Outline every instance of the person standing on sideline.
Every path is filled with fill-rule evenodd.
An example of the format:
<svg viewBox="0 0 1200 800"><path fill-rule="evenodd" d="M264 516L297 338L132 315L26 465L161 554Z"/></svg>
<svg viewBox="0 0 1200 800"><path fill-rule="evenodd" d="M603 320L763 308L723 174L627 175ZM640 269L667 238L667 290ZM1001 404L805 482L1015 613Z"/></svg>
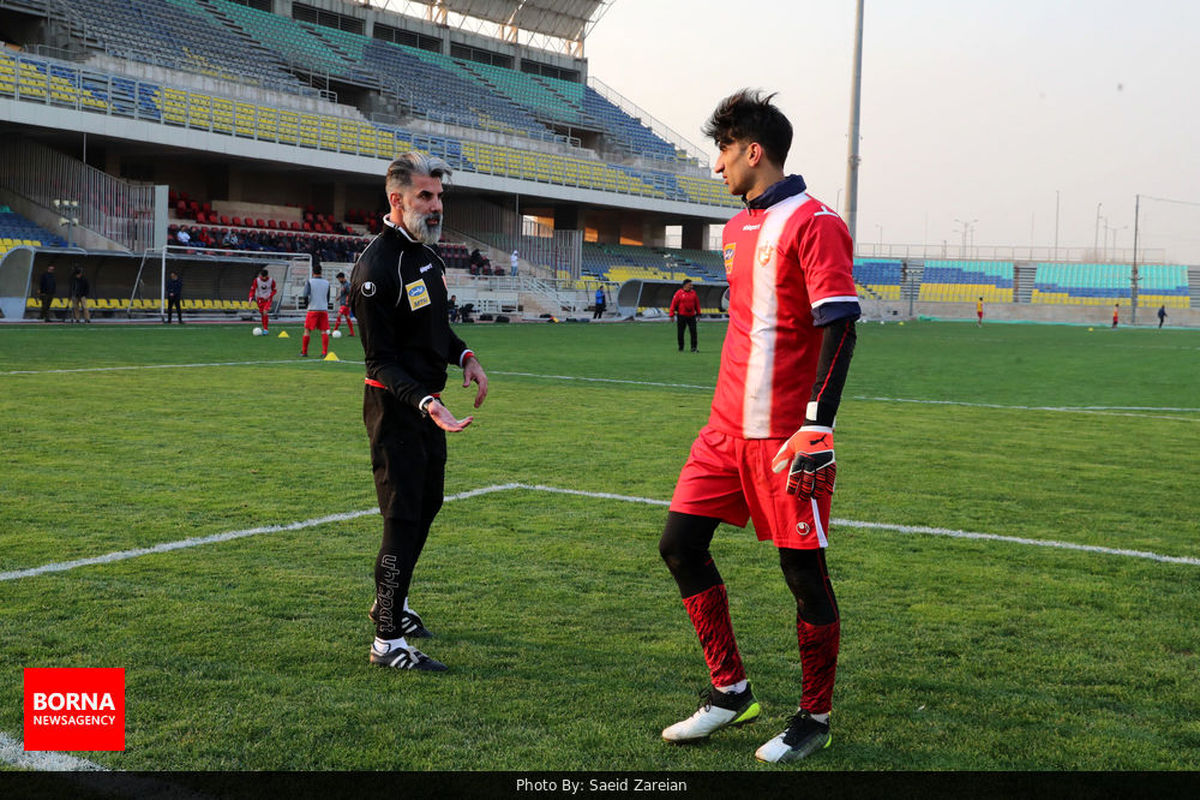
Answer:
<svg viewBox="0 0 1200 800"><path fill-rule="evenodd" d="M691 352L698 352L696 319L700 312L699 298L693 288L693 283L691 279L685 279L672 298L669 309L669 315L677 318L677 336L678 350L682 353L684 346L684 332L686 328L690 333Z"/></svg>
<svg viewBox="0 0 1200 800"><path fill-rule="evenodd" d="M511 276L517 276L519 269L519 254L518 250L513 250L510 259Z"/></svg>
<svg viewBox="0 0 1200 800"><path fill-rule="evenodd" d="M977 301L976 307L977 319L977 327L982 327L983 313L983 298L979 297Z"/></svg>
<svg viewBox="0 0 1200 800"><path fill-rule="evenodd" d="M79 323L81 309L83 314L83 321L90 324L90 312L88 304L88 298L90 294L90 284L81 267L76 267L71 278L70 288L72 319L73 323Z"/></svg>
<svg viewBox="0 0 1200 800"><path fill-rule="evenodd" d="M595 295L593 320L601 319L606 309L606 295L602 284L596 290Z"/></svg>
<svg viewBox="0 0 1200 800"><path fill-rule="evenodd" d="M720 729L753 721L761 710L748 682L732 627L726 588L708 549L720 522L742 527L751 519L759 540L773 540L786 584L796 600L795 626L801 669L799 710L787 721L784 732L760 746L754 756L765 763L798 760L830 745L830 716L840 637L840 617L825 559L835 478L834 424L855 343L860 308L852 275L852 242L846 225L833 210L807 193L803 177L782 171L793 135L789 120L762 93L745 89L721 101L704 128L720 149L715 170L746 207L724 227L723 248L729 284L729 319L710 416L694 442L675 489L659 547L701 643L710 678L703 705L693 715L662 730L663 739L675 743L700 741Z"/></svg>
<svg viewBox="0 0 1200 800"><path fill-rule="evenodd" d="M46 267L46 271L40 276L39 287L39 296L41 303L41 311L40 318L45 322L51 322L50 315L50 311L52 303L56 295L56 288L55 265L51 264Z"/></svg>
<svg viewBox="0 0 1200 800"><path fill-rule="evenodd" d="M1165 309L1165 304L1161 305L1157 312L1159 322L1158 327L1160 330L1163 326L1164 322L1168 315Z"/></svg>
<svg viewBox="0 0 1200 800"><path fill-rule="evenodd" d="M1115 302L1114 306L1112 318L1112 323L1111 327L1115 330L1118 326L1119 318L1119 312L1120 304Z"/></svg>
<svg viewBox="0 0 1200 800"><path fill-rule="evenodd" d="M305 319L300 356L307 357L311 331L320 330L322 343L322 358L328 354L329 331L328 316L331 291L329 281L321 276L322 270L320 264L313 264L311 276L306 283L302 296L307 311Z"/></svg>
<svg viewBox="0 0 1200 800"><path fill-rule="evenodd" d="M264 334L268 332L269 326L269 313L273 299L277 292L276 282L269 274L268 269L264 267L260 271L259 276L254 279L249 291L248 300L255 302L261 317L261 326Z"/></svg>
<svg viewBox="0 0 1200 800"><path fill-rule="evenodd" d="M178 318L178 324L184 324L182 317L181 305L182 293L182 281L175 272L171 272L170 277L166 285L167 307L167 314L164 323L169 324L171 320L172 310L174 310Z"/></svg>
<svg viewBox="0 0 1200 800"><path fill-rule="evenodd" d="M333 330L337 331L343 318L347 321L350 336L355 337L353 321L350 311L349 304L349 294L350 286L346 278L345 273L339 272L336 276L338 283L336 290L338 311Z"/></svg>
<svg viewBox="0 0 1200 800"><path fill-rule="evenodd" d="M477 358L450 327L444 262L432 247L439 239L442 225L444 182L452 171L443 159L411 151L389 164L384 185L390 208L382 230L360 256L351 273L350 301L359 325L366 369L363 416L370 443L371 460L383 526L383 539L375 564L375 600L368 615L375 622L375 638L368 657L371 664L401 669L444 671L447 666L417 650L408 640L433 636L407 601L414 570L434 520L443 503L447 433L459 433L470 425L474 417L459 419L441 402L449 364L462 368L464 388L477 384L474 406L479 409L487 395L488 380Z"/></svg>

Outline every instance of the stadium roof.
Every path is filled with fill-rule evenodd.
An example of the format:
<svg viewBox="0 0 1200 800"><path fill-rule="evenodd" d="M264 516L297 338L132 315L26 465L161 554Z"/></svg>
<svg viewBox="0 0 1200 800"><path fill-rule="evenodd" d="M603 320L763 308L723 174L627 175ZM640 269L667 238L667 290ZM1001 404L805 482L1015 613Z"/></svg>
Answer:
<svg viewBox="0 0 1200 800"><path fill-rule="evenodd" d="M529 31L570 40L583 39L593 16L603 4L602 0L441 0L441 4L449 11L502 24L513 25Z"/></svg>
<svg viewBox="0 0 1200 800"><path fill-rule="evenodd" d="M451 14L463 20L476 20L496 25L502 33L500 38L507 38L518 30L531 34L572 42L582 42L613 0L408 0L400 5L405 9L400 13L411 13L418 8L423 10L420 16L442 23L449 23ZM375 0L380 6L391 7L391 0Z"/></svg>

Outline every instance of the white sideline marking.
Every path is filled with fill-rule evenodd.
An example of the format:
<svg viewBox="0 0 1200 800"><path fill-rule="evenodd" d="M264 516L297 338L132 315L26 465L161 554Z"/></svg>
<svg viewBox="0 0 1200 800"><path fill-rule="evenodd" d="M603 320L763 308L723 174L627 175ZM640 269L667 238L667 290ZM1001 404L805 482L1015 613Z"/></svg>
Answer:
<svg viewBox="0 0 1200 800"><path fill-rule="evenodd" d="M555 380L589 382L635 385L665 388L683 388L710 391L714 390L714 385L700 385L645 381L638 380L559 375L549 375L523 372L501 371L493 371L492 374L509 376L526 377Z"/></svg>
<svg viewBox="0 0 1200 800"><path fill-rule="evenodd" d="M71 570L78 567L116 562L149 554L166 552L268 533L303 529L332 522L346 521L379 513L377 508L324 516L287 524L265 526L164 543L148 547L115 552L100 556L66 562L50 563L37 567L0 573L0 582ZM1174 563L1200 566L1200 558L1168 556L1146 551L1112 548L1051 540L1042 540L924 526L914 526L833 518L831 524L854 528L886 530L967 539L984 540L1139 558L1165 563ZM445 497L445 503L502 491L525 490L646 504L664 507L669 505L669 501L659 499L518 483L507 483L469 490Z"/></svg>
<svg viewBox="0 0 1200 800"><path fill-rule="evenodd" d="M973 403L965 401L940 401L902 397L875 397L856 395L854 399L882 403L915 403L927 405L965 405L972 408L990 408L1019 411L1055 411L1062 414L1096 414L1102 416L1131 416L1154 420L1174 420L1178 422L1200 422L1180 416L1166 416L1150 414L1133 414L1132 411L1175 411L1186 414L1200 413L1200 408L1160 408L1155 405L1006 405L999 403ZM513 375L518 378L540 378L546 380L578 380L601 384L624 384L632 386L657 386L661 389L700 389L713 392L713 385L683 384L668 384L653 380L635 380L620 378L584 378L579 375L544 375L532 372L503 372L498 369L491 374L502 375Z"/></svg>
<svg viewBox="0 0 1200 800"><path fill-rule="evenodd" d="M265 526L163 543L147 547L115 552L104 555L66 562L49 563L38 567L0 573L0 582L32 577L48 573L65 571L84 566L116 562L149 554L166 552L237 539L267 533L298 530L328 523L346 521L379 513L378 508L330 515L286 524ZM445 497L445 503L493 492L517 488L518 484L504 484L472 490Z"/></svg>
<svg viewBox="0 0 1200 800"><path fill-rule="evenodd" d="M93 762L63 753L47 751L25 751L23 741L15 739L0 731L0 762L24 769L44 771L108 771L105 767Z"/></svg>
<svg viewBox="0 0 1200 800"><path fill-rule="evenodd" d="M958 406L1010 410L1038 411L1091 414L1098 415L1158 419L1187 422L1200 422L1200 418L1194 419L1185 417L1156 414L1131 413L1136 410L1193 413L1200 411L1194 408L1098 406L1034 406L1012 405L959 401L860 396L856 395L853 399L878 402Z"/></svg>
<svg viewBox="0 0 1200 800"><path fill-rule="evenodd" d="M172 369L235 366L280 364L315 363L299 361L292 359L262 360L227 362L173 364L149 364L99 367L34 370L17 370L0 372L0 376L80 373L95 372L126 371L146 369Z"/></svg>
<svg viewBox="0 0 1200 800"><path fill-rule="evenodd" d="M996 404L964 401L882 397L857 395L853 399L877 402L959 406L1011 410L1075 413L1157 419L1200 423L1200 419L1131 412L1157 412L1200 413L1200 408L1131 406L1033 406ZM185 368L312 363L316 362L298 362L293 359L179 364L160 364L40 370L20 370L0 372L0 376L124 371L144 369L178 369ZM567 381L587 382L712 391L715 386L594 377L544 374L497 370L490 373L497 375ZM339 363L350 365L362 365L360 361L341 359Z"/></svg>

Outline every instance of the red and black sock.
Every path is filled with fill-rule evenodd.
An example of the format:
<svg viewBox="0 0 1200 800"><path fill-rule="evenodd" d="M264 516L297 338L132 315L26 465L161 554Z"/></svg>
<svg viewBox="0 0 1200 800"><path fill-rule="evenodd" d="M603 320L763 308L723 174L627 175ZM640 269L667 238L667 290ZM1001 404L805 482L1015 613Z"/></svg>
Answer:
<svg viewBox="0 0 1200 800"><path fill-rule="evenodd" d="M732 627L725 584L718 584L701 593L682 599L700 641L713 685L719 687L732 685L745 679L745 672Z"/></svg>

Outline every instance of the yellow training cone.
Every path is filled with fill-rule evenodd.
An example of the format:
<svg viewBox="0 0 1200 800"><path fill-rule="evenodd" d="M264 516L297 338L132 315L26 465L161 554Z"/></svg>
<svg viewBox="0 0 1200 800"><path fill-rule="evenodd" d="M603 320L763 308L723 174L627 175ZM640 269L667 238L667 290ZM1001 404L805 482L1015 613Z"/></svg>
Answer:
<svg viewBox="0 0 1200 800"><path fill-rule="evenodd" d="M334 352L330 351L324 358L323 360L328 361L338 361L340 360Z"/></svg>
<svg viewBox="0 0 1200 800"><path fill-rule="evenodd" d="M281 331L278 337L276 338L290 338L286 331Z"/></svg>

